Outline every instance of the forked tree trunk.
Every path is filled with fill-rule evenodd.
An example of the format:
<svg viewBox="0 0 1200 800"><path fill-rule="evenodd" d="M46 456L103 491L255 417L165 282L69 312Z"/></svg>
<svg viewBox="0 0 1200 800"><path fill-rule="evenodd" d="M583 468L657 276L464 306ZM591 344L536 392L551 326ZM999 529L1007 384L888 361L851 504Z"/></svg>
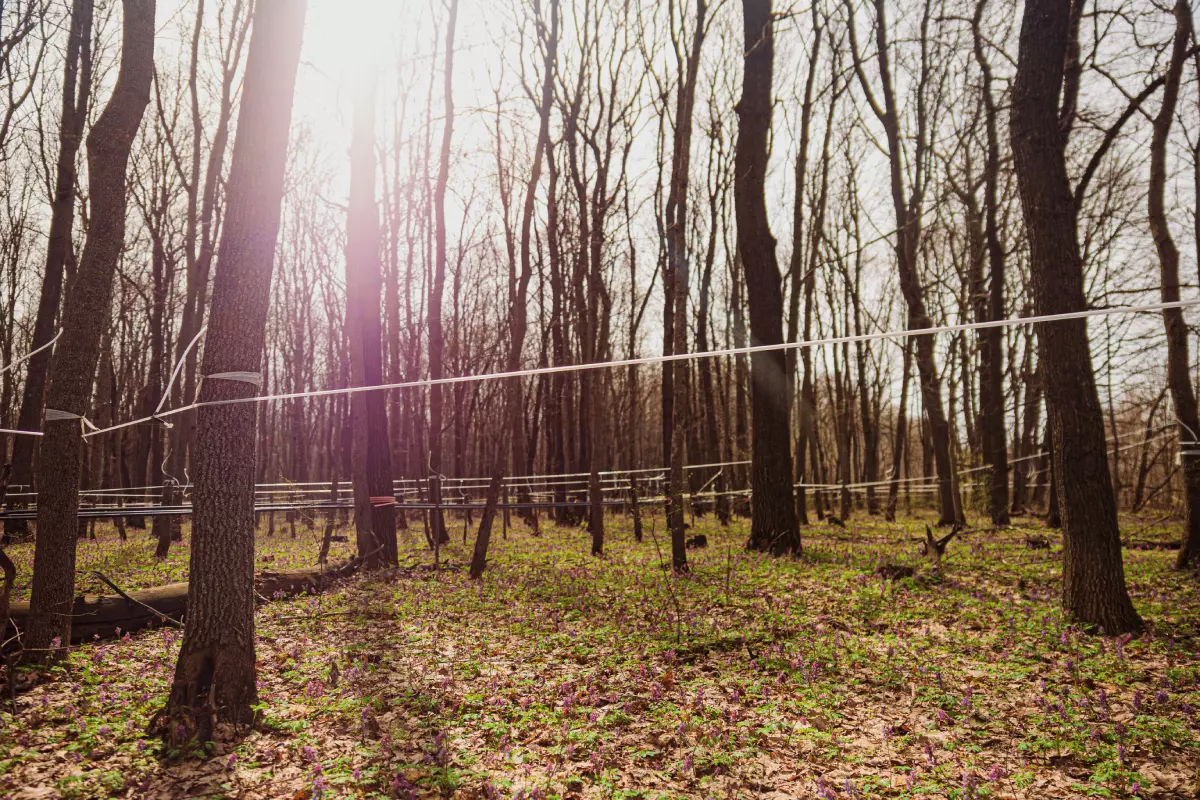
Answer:
<svg viewBox="0 0 1200 800"><path fill-rule="evenodd" d="M72 230L74 221L77 175L76 161L88 113L92 84L91 36L93 12L93 0L77 0L73 5L65 58L58 156L43 283L35 319L31 352L45 346L52 338L61 303L64 269L72 254ZM40 430L46 384L53 353L47 348L29 359L17 425L19 430ZM13 444L11 483L28 486L33 485L33 462L39 438L31 436L17 436ZM11 520L6 523L6 534L17 535L26 532L27 524L24 520Z"/></svg>
<svg viewBox="0 0 1200 800"><path fill-rule="evenodd" d="M194 738L207 742L217 720L245 726L254 720L257 700L254 629L254 495L257 404L245 401L257 394L253 376L261 377L268 306L280 215L294 87L305 16L304 0L257 0L227 189L227 214L220 240L199 402L236 401L198 408L193 525L187 619L173 684L159 731L175 747Z"/></svg>
<svg viewBox="0 0 1200 800"><path fill-rule="evenodd" d="M1125 583L1116 507L1106 454L1104 423L1092 367L1086 320L1069 320L1040 325L1037 333L1046 380L1045 392L1053 449L1053 467L1063 528L1063 607L1080 621L1100 625L1110 635L1139 630L1143 625L1129 598ZM1084 311L1083 264L1077 239L1077 210L1066 170L1065 137L1059 122L1059 99L1070 38L1071 4L1062 0L1026 0L1020 36L1018 66L1013 86L1010 131L1014 162L1030 246L1030 277L1036 315Z"/></svg>
<svg viewBox="0 0 1200 800"><path fill-rule="evenodd" d="M1162 310L1167 342L1167 379L1175 409L1183 461L1185 530L1182 544L1177 559L1177 567L1200 566L1200 458L1190 454L1200 450L1200 419L1195 392L1191 381L1187 325L1181 307ZM1164 87L1163 103L1155 120L1151 145L1150 183L1148 195L1148 218L1160 262L1162 302L1177 302L1180 298L1179 252L1171 236L1164 201L1167 172L1167 144L1177 104L1184 64L1193 31L1191 10L1187 0L1177 0L1174 11L1176 22L1175 35Z"/></svg>
<svg viewBox="0 0 1200 800"><path fill-rule="evenodd" d="M744 266L749 304L751 338L754 345L780 344L783 340L783 308L780 272L766 211L765 192L767 144L771 123L771 90L773 66L773 24L770 0L743 0L745 48L742 96L736 108L739 124L735 160L735 206L738 251ZM778 554L800 554L802 547L793 498L786 364L782 351L752 353L752 527L748 548Z"/></svg>
<svg viewBox="0 0 1200 800"><path fill-rule="evenodd" d="M63 315L62 334L51 369L47 406L47 424L41 447L38 519L27 648L33 651L57 650L58 645L69 643L73 600L83 423L90 404L102 337L107 324L117 266L124 246L127 201L126 174L131 149L149 99L154 67L155 0L124 0L121 65L112 97L87 138L91 216L85 247Z"/></svg>
<svg viewBox="0 0 1200 800"><path fill-rule="evenodd" d="M375 76L369 78L370 86L360 86L356 104L351 149L351 180L347 227L347 322L352 386L366 386L383 384L382 323L380 305L382 286L379 222L374 190L375 171ZM373 502L371 498L392 498L394 493L387 413L387 395L381 391L355 393L351 398L353 485L358 553L369 569L398 565L395 506L385 502Z"/></svg>

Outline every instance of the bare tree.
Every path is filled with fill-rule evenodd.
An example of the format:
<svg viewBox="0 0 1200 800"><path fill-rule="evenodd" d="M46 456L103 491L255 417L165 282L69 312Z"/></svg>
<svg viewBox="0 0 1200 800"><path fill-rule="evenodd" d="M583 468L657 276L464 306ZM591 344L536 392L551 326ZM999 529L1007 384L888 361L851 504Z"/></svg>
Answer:
<svg viewBox="0 0 1200 800"><path fill-rule="evenodd" d="M220 238L212 306L203 361L205 379L200 389L196 439L194 509L187 620L170 696L155 725L160 734L178 746L194 738L207 742L217 720L245 726L254 720L257 698L254 631L254 495L257 404L250 402L262 377L265 331L280 214L294 88L305 15L305 4L296 0L257 0L227 192L228 215Z"/></svg>
<svg viewBox="0 0 1200 800"><path fill-rule="evenodd" d="M433 194L436 252L428 301L429 377L434 382L443 377L445 346L442 303L445 285L447 244L446 239L445 198L447 189L454 124L453 78L454 40L459 0L449 0L444 73L444 110L442 137L437 176ZM440 505L442 501L442 439L444 403L442 385L434 383L429 390L430 430L428 473L430 500L433 506L431 535L436 546L448 540Z"/></svg>
<svg viewBox="0 0 1200 800"><path fill-rule="evenodd" d="M63 330L51 371L46 416L47 427L41 446L41 485L38 495L38 523L27 647L32 651L49 651L52 658L58 656L57 648L70 642L82 448L83 421L88 413L101 344L112 300L114 281L124 245L127 207L126 175L131 149L149 99L154 69L155 0L125 0L120 71L109 102L91 130L87 140L91 212L87 238L71 292L63 314Z"/></svg>
<svg viewBox="0 0 1200 800"><path fill-rule="evenodd" d="M783 307L781 278L765 204L765 181L767 165L767 145L771 124L771 98L773 63L773 21L770 0L743 0L744 58L742 96L736 108L740 124L735 155L735 210L737 225L737 247L745 273L749 304L751 337L754 346L783 343ZM792 485L792 470L785 357L781 351L752 353L752 457L751 474L753 513L749 548L780 554L800 554L802 546L796 519Z"/></svg>
<svg viewBox="0 0 1200 800"><path fill-rule="evenodd" d="M346 264L347 274L347 322L352 386L367 386L383 384L381 297L382 291L379 222L374 190L376 166L374 154L375 133L376 75L372 75L360 84L356 98L351 153L351 182L347 226ZM380 499L393 497L393 488L386 394L377 391L355 393L351 398L351 419L353 427L353 468L356 528L359 554L370 566L379 567L398 564L395 507Z"/></svg>
<svg viewBox="0 0 1200 800"><path fill-rule="evenodd" d="M77 158L87 118L92 86L91 38L93 10L93 0L79 0L73 4L64 66L59 137L59 148L43 279L34 326L31 351L39 350L52 340L60 309L66 264L74 257L72 230L74 221L77 175ZM17 427L22 430L40 430L46 384L53 352L47 348L33 356L28 363ZM33 461L38 439L23 435L14 441L12 457L12 483L24 485L33 485ZM6 529L16 533L26 528L24 521L7 522Z"/></svg>
<svg viewBox="0 0 1200 800"><path fill-rule="evenodd" d="M1193 32L1191 9L1187 0L1177 0L1174 10L1175 32L1163 92L1163 101L1154 122L1150 153L1150 184L1148 194L1148 219L1158 255L1161 275L1161 296L1163 302L1176 302L1180 299L1179 252L1172 238L1165 208L1164 198L1167 179L1167 144L1176 109L1183 70ZM1200 415L1191 378L1187 327L1182 308L1163 309L1167 349L1167 380L1174 405L1183 459L1184 485L1184 535L1177 561L1178 568L1200 565L1200 460L1193 453L1200 448Z"/></svg>
<svg viewBox="0 0 1200 800"><path fill-rule="evenodd" d="M1044 387L1052 444L1052 463L1064 538L1062 605L1082 622L1100 625L1110 635L1141 629L1142 624L1126 591L1115 500L1108 467L1103 418L1095 382L1085 320L1044 323L1037 329L1042 364L1049 379ZM1031 285L1035 312L1040 315L1082 311L1087 306L1083 291L1083 266L1077 235L1077 207L1067 174L1065 149L1077 83L1067 55L1077 49L1072 33L1073 5L1062 0L1027 0L1024 10L1010 116L1010 139L1029 241Z"/></svg>
<svg viewBox="0 0 1200 800"><path fill-rule="evenodd" d="M690 268L687 249L688 201L691 165L691 147L696 90L702 45L707 32L707 0L697 0L694 27L688 48L678 35L672 37L679 74L675 110L671 170L666 210L666 231L667 269L664 286L669 287L665 297L674 304L671 354L687 353L687 329ZM690 363L680 359L669 366L674 376L669 386L664 383L664 392L670 392L671 421L664 438L669 442L669 491L667 515L672 547L672 568L678 572L687 572L686 534L683 499L685 488L684 464L687 454L684 433L689 424ZM669 3L673 34L676 25L682 26L686 13L681 10L676 24L676 3Z"/></svg>

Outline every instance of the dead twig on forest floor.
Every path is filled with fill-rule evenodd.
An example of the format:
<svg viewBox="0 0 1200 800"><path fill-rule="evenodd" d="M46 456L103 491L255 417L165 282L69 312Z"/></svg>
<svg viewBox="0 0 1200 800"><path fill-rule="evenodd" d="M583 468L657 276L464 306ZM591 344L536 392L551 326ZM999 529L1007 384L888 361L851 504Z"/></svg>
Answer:
<svg viewBox="0 0 1200 800"><path fill-rule="evenodd" d="M178 627L183 627L183 623L143 602L137 600L128 594L101 572L93 570L93 574L116 593L127 601L148 611L153 615L158 617L164 623L169 622Z"/></svg>

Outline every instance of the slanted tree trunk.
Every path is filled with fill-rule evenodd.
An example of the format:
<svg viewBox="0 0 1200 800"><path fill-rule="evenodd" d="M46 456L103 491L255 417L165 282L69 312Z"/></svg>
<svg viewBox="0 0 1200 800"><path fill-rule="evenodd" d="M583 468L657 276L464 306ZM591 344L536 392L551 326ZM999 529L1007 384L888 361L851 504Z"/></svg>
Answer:
<svg viewBox="0 0 1200 800"><path fill-rule="evenodd" d="M72 231L74 223L77 174L76 161L87 118L92 86L91 36L94 0L78 0L73 4L64 65L59 146L45 266L30 350L37 350L51 341L60 309L65 268L73 253ZM17 426L19 430L40 430L47 377L52 359L52 349L45 349L28 360ZM13 466L11 482L18 485L32 486L34 482L33 463L39 439L32 436L16 436L10 462ZM9 520L6 524L6 535L21 535L28 529L25 520Z"/></svg>
<svg viewBox="0 0 1200 800"><path fill-rule="evenodd" d="M538 109L539 127L530 174L523 203L520 238L520 272L513 287L509 320L510 336L507 371L513 372L519 369L526 334L527 320L526 298L533 272L532 257L532 230L536 207L536 198L546 152L550 142L550 122L557 57L559 21L559 0L550 0L548 34L544 22L539 20L539 36L543 37L543 84ZM527 470L529 446L524 423L523 379L515 377L508 381L507 413L510 434L512 475L520 475ZM532 507L522 508L520 513L535 534L538 529L537 513ZM518 504L531 504L531 498L527 482L520 482L517 495ZM479 569L486 563L486 543Z"/></svg>
<svg viewBox="0 0 1200 800"><path fill-rule="evenodd" d="M268 305L280 215L294 87L305 16L304 0L257 0L227 190L227 214L220 240L199 402L235 401L199 407L197 416L193 526L187 618L172 689L158 729L175 747L195 738L207 742L217 720L245 726L254 720L257 700L254 629L254 495L257 404L250 402L261 382Z"/></svg>
<svg viewBox="0 0 1200 800"><path fill-rule="evenodd" d="M38 522L27 646L31 651L54 649L70 641L82 448L83 419L89 409L102 337L107 324L118 262L123 251L127 202L126 173L131 149L148 102L154 69L155 0L124 0L121 65L112 97L87 138L91 216L85 247L63 315L62 335L51 370L45 434L41 446Z"/></svg>
<svg viewBox="0 0 1200 800"><path fill-rule="evenodd" d="M891 197L896 218L895 251L900 290L908 310L908 328L914 330L932 327L932 322L926 306L925 289L918 274L919 245L921 238L923 202L927 169L925 163L929 153L926 89L929 71L927 37L932 5L925 3L920 29L922 39L920 73L914 100L917 127L911 155L906 152L891 69L885 0L873 0L876 14L873 26L876 42L882 106L871 89L858 48L851 0L845 3L851 21L847 28L855 70L866 101L884 129L889 162ZM921 394L936 467L940 516L939 525L958 521L950 427L941 395L941 379L937 364L934 336L916 336L914 347ZM906 161L912 158L911 183L907 187L904 174Z"/></svg>
<svg viewBox="0 0 1200 800"><path fill-rule="evenodd" d="M1100 625L1109 636L1141 629L1142 623L1126 591L1116 507L1107 459L1103 416L1095 383L1085 320L1070 320L1039 325L1038 338L1046 382L1045 394L1052 439L1054 473L1064 536L1062 601L1064 608L1082 622ZM1010 119L1011 144L1030 248L1030 279L1036 315L1078 312L1087 307L1083 289L1083 265L1077 238L1077 208L1068 178L1065 154L1066 135L1059 121L1059 99L1070 42L1071 4L1063 0L1027 0L1024 9Z"/></svg>
<svg viewBox="0 0 1200 800"><path fill-rule="evenodd" d="M1167 176L1167 145L1177 103L1187 49L1193 34L1191 10L1187 0L1177 0L1174 10L1176 21L1175 34L1164 86L1162 106L1154 122L1150 154L1150 182L1148 194L1148 220L1160 263L1162 302L1175 302L1180 299L1179 252L1171 236L1164 199ZM1193 453L1200 449L1200 419L1195 392L1191 381L1187 325L1182 308L1169 308L1162 311L1166 331L1167 351L1167 379L1175 410L1182 453ZM1200 458L1189 454L1183 456L1185 529L1176 567L1200 566Z"/></svg>
<svg viewBox="0 0 1200 800"><path fill-rule="evenodd" d="M773 63L773 26L770 0L743 0L745 51L742 96L736 108L739 124L735 160L735 207L738 251L745 271L753 345L780 344L783 340L783 308L780 272L766 211L765 192L767 144L771 123L771 94ZM748 548L778 554L800 554L802 547L793 498L786 364L782 351L752 353L752 527Z"/></svg>
<svg viewBox="0 0 1200 800"><path fill-rule="evenodd" d="M350 350L351 384L357 387L383 384L381 297L382 287L379 222L374 190L375 172L375 75L358 88L351 146L351 181L347 223L347 304L346 325ZM369 569L398 565L395 506L384 502L372 503L372 498L391 498L394 494L387 412L387 395L382 392L358 392L351 396L353 485L358 553Z"/></svg>

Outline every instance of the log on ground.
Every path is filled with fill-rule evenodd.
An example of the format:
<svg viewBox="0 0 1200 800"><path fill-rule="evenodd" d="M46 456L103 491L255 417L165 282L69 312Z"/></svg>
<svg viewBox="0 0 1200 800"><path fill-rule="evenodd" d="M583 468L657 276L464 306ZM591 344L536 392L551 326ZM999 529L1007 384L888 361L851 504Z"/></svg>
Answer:
<svg viewBox="0 0 1200 800"><path fill-rule="evenodd" d="M180 582L127 593L127 597L116 595L77 596L73 607L72 642L114 638L127 632L181 622L187 606L188 582ZM261 602L299 594L321 592L337 580L354 575L361 563L357 559L339 565L288 571L263 571L255 575L255 590ZM29 602L15 602L11 606L4 638L8 640L23 628L29 615Z"/></svg>

